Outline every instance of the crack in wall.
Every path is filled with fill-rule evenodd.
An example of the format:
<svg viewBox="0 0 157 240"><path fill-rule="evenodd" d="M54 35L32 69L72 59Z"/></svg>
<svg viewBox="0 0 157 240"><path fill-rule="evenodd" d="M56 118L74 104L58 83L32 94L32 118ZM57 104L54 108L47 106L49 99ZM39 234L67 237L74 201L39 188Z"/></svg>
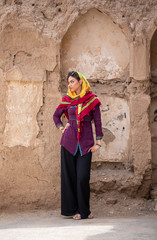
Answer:
<svg viewBox="0 0 157 240"><path fill-rule="evenodd" d="M42 87L43 95L43 100L42 98L43 103L39 110L37 114L37 117L36 117L39 128L39 131L37 137L38 138L44 142L45 138L45 118L44 114L45 110L45 105L47 94L47 90L48 92L49 85L51 85L53 81L53 73L57 73L58 71L58 55L56 55L56 64L52 70L53 71L50 71L46 70L45 73L45 81L43 83L43 89Z"/></svg>
<svg viewBox="0 0 157 240"><path fill-rule="evenodd" d="M44 113L45 97L46 97L45 92L45 86L46 82L44 80L43 84L43 88L42 89L43 95L42 104L36 116L36 118L39 129L37 136L37 138L38 138L42 141L44 141ZM46 80L47 78L47 73L46 75Z"/></svg>
<svg viewBox="0 0 157 240"><path fill-rule="evenodd" d="M25 173L25 177L26 176L33 179L33 178L37 180L38 184L41 180L41 182L45 182L49 184L49 182L47 180L43 179L39 179L39 178L35 176L27 175Z"/></svg>

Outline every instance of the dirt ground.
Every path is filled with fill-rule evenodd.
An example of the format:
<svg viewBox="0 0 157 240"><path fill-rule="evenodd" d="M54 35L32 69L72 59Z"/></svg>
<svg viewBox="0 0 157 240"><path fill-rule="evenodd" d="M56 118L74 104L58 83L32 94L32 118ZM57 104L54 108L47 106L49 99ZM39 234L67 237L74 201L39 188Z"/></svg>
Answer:
<svg viewBox="0 0 157 240"><path fill-rule="evenodd" d="M151 199L137 198L131 198L126 196L122 194L114 193L107 193L99 194L91 193L91 209L95 216L100 218L105 217L113 216L116 217L134 216L153 215L157 215L156 201Z"/></svg>
<svg viewBox="0 0 157 240"><path fill-rule="evenodd" d="M128 197L125 195L113 192L107 193L98 194L94 193L91 193L90 202L90 208L92 212L96 218L115 217L132 217L152 215L157 216L157 201L151 199L137 198L132 198ZM4 214L12 214L31 213L44 212L48 214L49 211L50 215L52 211L54 215L60 215L60 208L58 207L45 208L44 206L39 206L34 208L31 206L25 210L23 209L19 206L19 210L18 207L14 208L10 206L10 208L0 210L0 216L2 217L6 215Z"/></svg>

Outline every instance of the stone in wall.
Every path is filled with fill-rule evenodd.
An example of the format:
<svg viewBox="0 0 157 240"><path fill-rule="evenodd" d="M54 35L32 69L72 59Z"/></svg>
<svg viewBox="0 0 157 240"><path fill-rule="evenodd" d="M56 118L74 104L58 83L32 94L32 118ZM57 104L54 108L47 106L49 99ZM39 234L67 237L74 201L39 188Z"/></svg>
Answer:
<svg viewBox="0 0 157 240"><path fill-rule="evenodd" d="M142 40L139 42L133 42L130 47L131 57L132 61L130 63L130 77L132 77L137 80L147 80L149 76L149 67L147 63L147 57L146 41Z"/></svg>
<svg viewBox="0 0 157 240"><path fill-rule="evenodd" d="M22 81L43 81L43 71L47 70L49 71L53 71L56 65L56 60L57 50L56 45L54 41L40 35L35 29L31 29L27 27L24 29L20 29L13 24L13 23L3 25L3 33L0 34L0 66L4 71L8 71L15 67L19 67L23 75Z"/></svg>
<svg viewBox="0 0 157 240"><path fill-rule="evenodd" d="M150 160L151 162L151 138L149 126L149 117L148 112L150 104L150 96L149 96L145 94L139 94L141 95L131 96L130 98L130 102L131 122L131 145L133 162L135 174L136 178L138 176L144 177L143 176L148 170L151 171ZM149 173L149 179L150 177L150 171Z"/></svg>
<svg viewBox="0 0 157 240"><path fill-rule="evenodd" d="M6 123L4 133L4 145L9 147L13 147L14 146L19 145L27 147L33 144L34 143L38 133L39 129L37 122L36 116L42 104L42 89L43 87L41 83L36 84L32 83L20 83L15 81L15 82L11 81L8 85L7 94L7 100L6 107L7 111L6 118Z"/></svg>

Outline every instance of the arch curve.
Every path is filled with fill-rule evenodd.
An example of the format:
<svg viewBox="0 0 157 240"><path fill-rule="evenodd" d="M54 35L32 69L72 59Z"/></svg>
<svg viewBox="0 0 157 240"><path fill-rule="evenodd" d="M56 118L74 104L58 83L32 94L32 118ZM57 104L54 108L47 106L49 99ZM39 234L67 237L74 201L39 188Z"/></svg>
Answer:
<svg viewBox="0 0 157 240"><path fill-rule="evenodd" d="M71 26L65 34L62 40L61 45L61 73L64 78L67 72L74 69L84 73L88 79L100 79L107 80L121 77L125 73L129 63L129 45L127 40L122 30L118 25L113 22L110 17L105 14L100 13L97 9L90 9L89 11L77 19Z"/></svg>

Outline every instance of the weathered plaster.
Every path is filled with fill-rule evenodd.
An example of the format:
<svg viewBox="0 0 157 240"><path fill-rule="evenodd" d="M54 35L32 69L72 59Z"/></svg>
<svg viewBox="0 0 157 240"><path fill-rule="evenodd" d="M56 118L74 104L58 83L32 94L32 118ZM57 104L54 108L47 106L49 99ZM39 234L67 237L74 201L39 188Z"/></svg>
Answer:
<svg viewBox="0 0 157 240"><path fill-rule="evenodd" d="M125 162L125 160L129 158L129 153L128 155L129 148L130 126L130 115L129 106L126 100L122 99L123 98L118 98L106 96L101 96L99 98L102 104L101 110L102 124L104 135L102 143L102 147L103 146L100 150L98 157L96 157L97 161L102 161Z"/></svg>
<svg viewBox="0 0 157 240"><path fill-rule="evenodd" d="M137 80L143 80L148 79L149 75L149 70L150 70L148 65L147 64L147 57L148 59L146 48L146 41L144 40L140 42L133 42L130 47L131 51L130 49L131 53L130 76Z"/></svg>
<svg viewBox="0 0 157 240"><path fill-rule="evenodd" d="M106 79L110 79L120 77L125 69L129 63L129 47L125 36L120 28L116 25L113 22L107 15L101 13L95 9L93 9L82 16L69 28L62 41L61 51L62 65L62 69L63 75L70 70L76 69L79 71L84 73L87 78L93 79L97 78Z"/></svg>
<svg viewBox="0 0 157 240"><path fill-rule="evenodd" d="M7 111L6 118L6 124L4 132L4 145L9 147L13 147L14 146L19 145L27 147L33 144L35 140L38 133L39 129L36 119L36 116L42 104L42 88L43 88L42 84L26 83L21 84L21 83L12 81L8 84L7 97L7 102L6 107Z"/></svg>

